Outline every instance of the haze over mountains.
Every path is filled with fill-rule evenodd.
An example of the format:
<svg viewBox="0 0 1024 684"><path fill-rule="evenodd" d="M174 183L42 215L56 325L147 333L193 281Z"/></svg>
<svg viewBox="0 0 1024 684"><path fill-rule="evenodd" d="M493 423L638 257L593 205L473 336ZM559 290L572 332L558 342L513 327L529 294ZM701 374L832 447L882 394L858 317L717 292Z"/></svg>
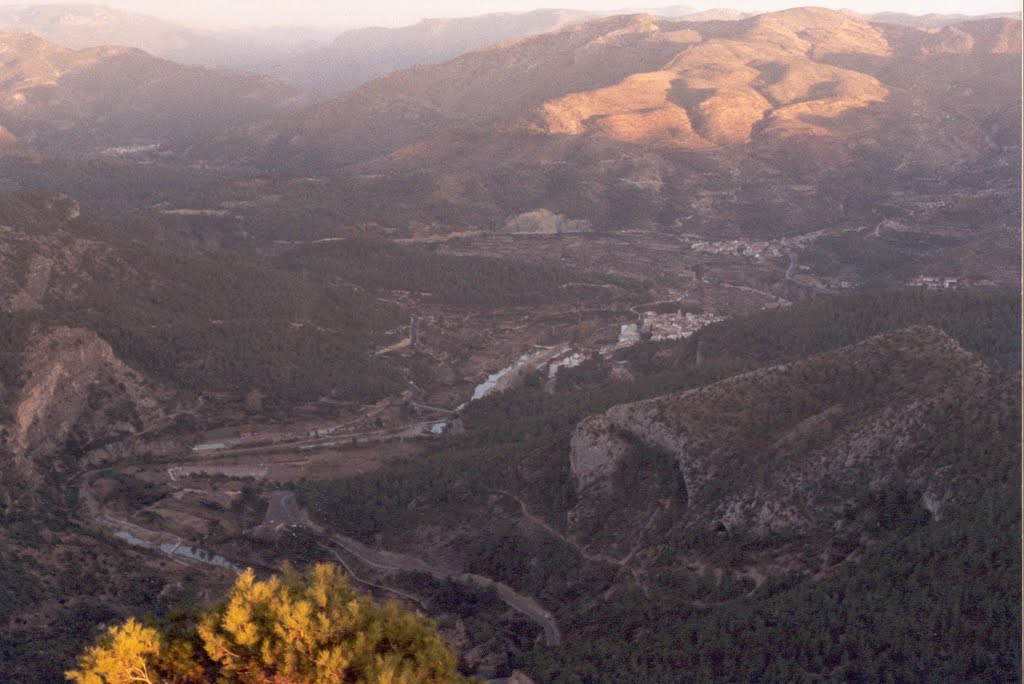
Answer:
<svg viewBox="0 0 1024 684"><path fill-rule="evenodd" d="M280 64L269 65L268 72L321 96L333 96L384 74L420 64L435 64L500 42L552 31L593 18L592 13L567 10L538 10L521 14L497 14L455 19L428 19L411 26L400 28L363 28L346 31L325 48L299 55Z"/></svg>
<svg viewBox="0 0 1024 684"><path fill-rule="evenodd" d="M298 93L283 84L265 77L185 66L157 58L134 48L104 47L75 51L60 47L32 34L0 34L0 49L6 57L0 67L3 90L0 105L0 123L6 133L6 142L60 153L97 152L166 144L177 139L182 144L200 132L209 133L231 126L264 118L298 104Z"/></svg>
<svg viewBox="0 0 1024 684"><path fill-rule="evenodd" d="M1009 681L1020 674L1020 534L1021 20L1015 17L865 16L811 7L749 15L678 7L621 15L555 10L424 21L404 28L358 28L336 35L209 32L95 6L0 7L0 125L0 680L56 682L100 628L131 616L185 622L243 567L336 560L367 590L417 605L460 652L462 672L487 680L521 670L538 682L817 681Z"/></svg>
<svg viewBox="0 0 1024 684"><path fill-rule="evenodd" d="M418 207L427 199L451 208L441 230L500 227L516 215L541 208L603 228L648 226L733 237L794 235L814 231L827 224L874 221L881 203L903 201L899 194L988 187L987 202L1015 204L1021 115L1019 93L1005 85L1020 82L1020 21L1009 19L974 20L935 32L877 23L827 10L802 9L725 22L675 22L642 15L602 19L465 55L440 65L418 67L384 76L323 104L206 141L189 155L268 168L315 169L337 176L340 169L362 188L388 188L391 207ZM457 207L472 207L472 219L464 222ZM351 220L371 219L353 207Z"/></svg>
<svg viewBox="0 0 1024 684"><path fill-rule="evenodd" d="M358 224L418 220L429 204L434 234L467 229L500 230L521 215L543 210L559 224L619 230L646 227L729 239L807 234L829 225L853 228L876 221L883 204L904 217L921 194L953 191L961 201L987 207L969 221L973 229L1002 230L1015 223L1021 109L1013 84L1020 80L1021 21L1005 18L970 20L935 30L872 22L841 12L803 8L731 21L691 22L636 15L593 20L463 54L447 62L392 72L323 103L311 105L289 86L265 77L180 66L120 47L71 52L39 39L8 34L5 95L0 115L9 150L104 153L243 174L256 170L325 176L322 191L308 184L297 190L327 208L331 221ZM232 232L285 237L262 210L257 220L250 191L227 184L204 192L206 223L191 221L205 242L221 243ZM69 171L62 169L59 182L36 172L25 188L66 191ZM951 211L932 203L930 223L938 229ZM561 13L538 13L529 22L562 22ZM77 177L75 187L95 187L103 176ZM216 228L213 219L222 215L239 217Z"/></svg>
<svg viewBox="0 0 1024 684"><path fill-rule="evenodd" d="M70 49L120 45L137 48L162 58L187 64L250 70L279 78L313 96L325 99L386 73L416 65L433 64L498 43L546 32L613 13L552 9L451 18L431 18L399 28L361 27L339 32L326 27L302 26L256 28L231 30L194 28L148 15L92 4L56 4L38 5L8 5L0 7L0 30L33 33ZM668 19L699 21L741 19L751 14L727 9L700 10L683 5L615 12L621 14L645 13ZM912 15L885 12L868 18L874 21L903 24L923 28L940 28L972 18L962 15Z"/></svg>
<svg viewBox="0 0 1024 684"><path fill-rule="evenodd" d="M257 65L285 58L292 53L313 47L328 41L335 36L329 29L284 27L270 29L220 30L193 28L148 15L111 8L102 4L70 4L22 5L0 5L0 29L5 31L34 33L64 47L75 49L114 45L138 48L159 57L188 64L252 69Z"/></svg>

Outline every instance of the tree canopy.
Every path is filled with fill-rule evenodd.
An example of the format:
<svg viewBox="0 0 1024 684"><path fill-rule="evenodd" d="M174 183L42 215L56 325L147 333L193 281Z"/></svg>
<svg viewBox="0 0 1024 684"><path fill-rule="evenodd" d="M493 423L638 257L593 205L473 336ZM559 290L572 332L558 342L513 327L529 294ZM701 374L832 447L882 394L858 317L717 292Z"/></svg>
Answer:
<svg viewBox="0 0 1024 684"><path fill-rule="evenodd" d="M469 681L456 672L457 659L429 619L408 611L392 600L381 605L351 589L338 566L318 563L303 576L287 565L281 574L260 582L251 569L241 573L223 604L202 613L187 629L165 632L130 619L112 628L78 658L77 668L65 674L75 684L195 684L216 682L226 684L425 684Z"/></svg>

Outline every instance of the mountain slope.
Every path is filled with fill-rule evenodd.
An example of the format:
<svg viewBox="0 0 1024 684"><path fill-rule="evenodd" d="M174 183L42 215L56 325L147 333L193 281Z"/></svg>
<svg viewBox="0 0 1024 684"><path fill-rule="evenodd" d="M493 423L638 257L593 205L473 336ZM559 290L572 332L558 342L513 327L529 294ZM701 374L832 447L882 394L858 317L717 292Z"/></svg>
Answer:
<svg viewBox="0 0 1024 684"><path fill-rule="evenodd" d="M0 52L5 56L0 67L0 122L18 141L31 147L62 152L96 152L111 149L184 142L200 133L264 118L298 104L294 90L267 78L178 65L130 48L102 47L72 52L31 34L0 34Z"/></svg>
<svg viewBox="0 0 1024 684"><path fill-rule="evenodd" d="M636 375L631 382L598 361L562 377L554 394L526 387L470 406L464 414L465 434L438 445L426 458L351 480L308 484L300 489L304 502L327 527L437 562L494 577L535 598L555 614L565 638L560 648L534 647L515 663L540 681L574 677L591 681L820 681L925 679L937 671L959 680L1011 680L1019 657L1018 639L1020 423L1019 295L903 292L831 296L708 326L688 340L649 346L670 371L629 352L617 358ZM961 343L932 327L906 323L943 324ZM984 351L985 361L959 344ZM998 352L987 342L1002 337Z"/></svg>
<svg viewBox="0 0 1024 684"><path fill-rule="evenodd" d="M312 153L313 148L321 148L323 158L331 163L351 162L373 157L442 132L456 125L493 123L508 120L565 92L612 83L645 66L661 64L676 52L673 46L645 35L646 20L623 17L614 17L519 41L508 46L494 46L439 65L417 67L385 76L259 132L261 137L273 139L273 150L285 157L298 153Z"/></svg>
<svg viewBox="0 0 1024 684"><path fill-rule="evenodd" d="M170 51L180 50L196 40L196 33L185 27L150 16L122 11L99 5L78 4L74 5L49 4L45 5L11 5L0 8L0 25L5 31L33 33L70 49L81 49L105 45L124 45L138 48L154 54L166 54Z"/></svg>
<svg viewBox="0 0 1024 684"><path fill-rule="evenodd" d="M945 33L871 23L843 12L806 7L726 22L674 22L645 15L615 16L467 54L443 63L390 74L294 115L210 137L187 151L187 159L338 179L331 196L344 197L344 214L350 224L380 222L380 197L400 224L422 217L426 206L438 232L467 229L500 230L515 216L543 209L571 220L588 220L596 230L658 230L678 236L707 236L715 240L791 236L827 229L861 229L892 217L906 225L966 234L984 225L1007 233L1019 224L1021 98L1020 21L992 18L954 25ZM952 209L960 205L976 207L969 214Z"/></svg>
<svg viewBox="0 0 1024 684"><path fill-rule="evenodd" d="M332 100L267 124L244 127L207 140L189 150L189 158L311 174L349 175L361 194L387 190L389 207L438 206L454 227L502 228L512 217L540 209L589 222L597 229L651 229L734 237L803 234L829 226L873 226L896 205L920 215L936 205L930 197L988 193L966 200L991 206L981 213L1003 228L1018 224L1020 119L1020 21L991 19L961 23L939 32L869 22L844 13L806 7L733 21L675 22L643 15L611 17L471 53L439 65L418 67L379 78ZM369 221L373 213L352 202L351 222Z"/></svg>
<svg viewBox="0 0 1024 684"><path fill-rule="evenodd" d="M806 123L813 117L826 120L886 98L888 91L871 76L822 63L825 57L839 52L886 56L890 48L877 32L860 21L823 10L804 9L763 15L744 22L737 36L701 39L700 33L684 34L694 42L658 71L636 74L610 88L569 95L542 105L543 128L549 133L581 134L589 133L619 140L673 143L689 148L748 142L755 126L796 128L800 133L825 132Z"/></svg>
<svg viewBox="0 0 1024 684"><path fill-rule="evenodd" d="M588 135L628 142L667 142L694 149L789 135L842 134L844 119L869 105L894 99L879 70L920 51L917 46L930 41L966 58L1019 53L1020 23L1007 19L968 22L943 30L970 37L960 44L920 30L876 25L840 12L809 8L760 15L736 22L673 22L644 15L608 18L468 55L443 64L390 75L304 113L277 131L277 151L301 152L317 146L331 163L342 163L385 152L456 126L521 126L527 121L546 135ZM868 121L900 114L877 108L866 114ZM922 86L935 88L934 76Z"/></svg>
<svg viewBox="0 0 1024 684"><path fill-rule="evenodd" d="M897 483L919 493L921 505L938 519L946 507L960 505L955 477L968 465L935 460L921 440L963 392L973 392L989 384L986 365L936 328L913 327L788 365L771 367L682 394L619 406L579 424L572 441L571 468L580 503L569 515L571 531L581 538L622 539L652 512L654 484L646 490L652 504L621 510L614 518L604 514L622 497L621 472L643 468L638 459L664 457L676 463L680 479L673 524L689 530L722 529L735 539L767 539L834 532L862 495Z"/></svg>
<svg viewBox="0 0 1024 684"><path fill-rule="evenodd" d="M395 387L395 373L371 357L377 334L406 320L401 309L347 285L284 270L256 258L192 252L170 246L131 240L121 229L82 212L70 198L47 196L2 196L0 200L0 306L13 327L70 327L92 331L112 347L114 354L139 371L180 390L217 394L231 402L258 385L268 394L290 402L312 400L338 392L349 398L371 398ZM30 343L12 341L16 348L6 351L15 370Z"/></svg>

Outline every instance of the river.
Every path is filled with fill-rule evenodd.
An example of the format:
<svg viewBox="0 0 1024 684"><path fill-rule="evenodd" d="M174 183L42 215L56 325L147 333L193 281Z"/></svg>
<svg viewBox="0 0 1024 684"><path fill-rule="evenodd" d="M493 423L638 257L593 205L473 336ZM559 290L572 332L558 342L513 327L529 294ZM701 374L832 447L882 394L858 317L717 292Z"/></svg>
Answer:
<svg viewBox="0 0 1024 684"><path fill-rule="evenodd" d="M219 555L212 554L203 549L188 546L181 543L164 542L160 544L136 537L128 532L121 530L117 530L112 534L117 538L131 545L153 550L157 550L169 555L177 555L187 559L200 562L219 567L231 569L241 572L241 568Z"/></svg>

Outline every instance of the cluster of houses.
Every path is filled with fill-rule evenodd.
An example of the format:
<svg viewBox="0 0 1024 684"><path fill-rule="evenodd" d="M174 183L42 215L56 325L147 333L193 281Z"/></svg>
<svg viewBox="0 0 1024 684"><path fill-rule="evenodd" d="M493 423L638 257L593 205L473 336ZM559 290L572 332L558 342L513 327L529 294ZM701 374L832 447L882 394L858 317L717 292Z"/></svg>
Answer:
<svg viewBox="0 0 1024 684"><path fill-rule="evenodd" d="M688 337L701 328L711 323L723 320L723 317L709 313L698 314L677 312L668 314L661 314L651 311L643 313L640 318L639 330L642 338L650 334L650 339L655 341L680 339Z"/></svg>
<svg viewBox="0 0 1024 684"><path fill-rule="evenodd" d="M654 341L671 340L686 338L708 324L723 320L722 316L709 313L684 313L680 311L665 314L652 311L647 311L639 315L639 322L621 325L618 341L610 350L631 346L647 339Z"/></svg>
<svg viewBox="0 0 1024 684"><path fill-rule="evenodd" d="M589 356L582 352L578 351L568 350L563 354L551 360L548 366L548 377L553 378L557 375L558 371L562 369L575 368L582 364Z"/></svg>
<svg viewBox="0 0 1024 684"><path fill-rule="evenodd" d="M812 233L770 240L742 239L718 240L696 240L690 243L690 247L693 251L710 254L733 254L757 259L768 258L776 258L786 256L793 251L804 247L826 233L823 229Z"/></svg>
<svg viewBox="0 0 1024 684"><path fill-rule="evenodd" d="M908 284L913 286L936 290L943 289L955 289L961 286L958 278L946 277L925 276L921 275L911 280Z"/></svg>

